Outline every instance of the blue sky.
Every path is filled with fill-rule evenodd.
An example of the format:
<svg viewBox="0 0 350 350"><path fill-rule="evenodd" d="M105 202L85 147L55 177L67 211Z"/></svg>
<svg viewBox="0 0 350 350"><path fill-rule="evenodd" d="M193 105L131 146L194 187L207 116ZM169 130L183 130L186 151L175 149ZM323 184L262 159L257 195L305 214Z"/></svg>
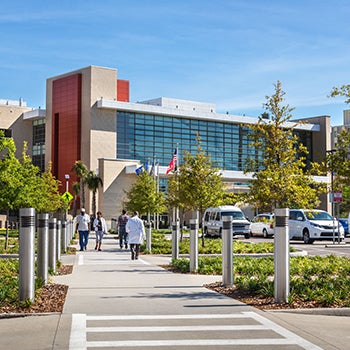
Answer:
<svg viewBox="0 0 350 350"><path fill-rule="evenodd" d="M327 97L332 87L350 83L350 4L348 0L214 0L123 0L25 1L13 0L2 4L0 14L0 98L17 100L21 96L30 107L45 107L45 90L46 78L91 65L110 67L118 69L118 78L130 80L131 101L140 101L161 96L215 103L219 112L258 117L263 111L262 106L266 95L273 95L274 85L279 79L286 94L286 103L295 108L292 114L296 118L330 114L332 126L342 124L342 111L350 107L344 104L344 98L331 99Z"/></svg>

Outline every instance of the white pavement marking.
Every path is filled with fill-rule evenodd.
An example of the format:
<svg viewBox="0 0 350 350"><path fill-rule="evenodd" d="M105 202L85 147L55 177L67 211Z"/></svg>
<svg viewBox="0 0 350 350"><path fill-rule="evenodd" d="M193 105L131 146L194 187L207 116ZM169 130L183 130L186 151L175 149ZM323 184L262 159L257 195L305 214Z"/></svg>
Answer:
<svg viewBox="0 0 350 350"><path fill-rule="evenodd" d="M248 318L251 316L246 316L242 314L195 314L173 315L129 315L131 316L125 315L115 315L97 316L87 315L85 319L89 321L92 320L109 320L107 321L114 320L155 320L178 319L211 319L244 318Z"/></svg>
<svg viewBox="0 0 350 350"><path fill-rule="evenodd" d="M212 314L168 315L108 315L104 316L73 314L72 325L69 350L87 350L88 348L129 347L137 348L142 347L180 346L184 347L199 346L232 346L249 345L253 346L268 345L282 345L296 345L306 350L321 350L321 348L313 344L262 316L254 312L244 312L233 314ZM211 339L181 339L181 335L177 334L176 339L154 340L131 340L87 341L87 334L94 333L116 333L116 334L132 332L147 333L151 332L155 333L184 332L214 332L218 331L223 332L241 331L244 330L256 330L273 332L274 334L278 334L281 338L275 336L263 338ZM187 326L183 324L180 326L153 326L150 323L146 326L128 327L116 327L115 325L110 327L87 327L87 321L105 321L143 320L152 322L152 320L192 320L190 319L204 320L213 319L213 325L194 325ZM242 319L242 325L218 325L217 319ZM250 324L249 320L254 320L259 324ZM116 336L117 339L121 336Z"/></svg>
<svg viewBox="0 0 350 350"><path fill-rule="evenodd" d="M73 314L72 317L71 331L69 345L69 349L80 350L85 350L87 349L87 345L86 343L87 339L86 324L86 315L84 314Z"/></svg>
<svg viewBox="0 0 350 350"><path fill-rule="evenodd" d="M227 331L250 330L268 330L269 328L263 325L247 325L227 326L223 325L217 326L209 325L211 326L160 326L138 327L87 327L87 333L94 332L167 332L190 331Z"/></svg>
<svg viewBox="0 0 350 350"><path fill-rule="evenodd" d="M240 345L289 345L294 344L291 340L287 339L195 339L191 340L170 340L138 341L102 341L100 342L96 341L88 342L88 346L93 348L102 347L137 347L178 346L213 346Z"/></svg>
<svg viewBox="0 0 350 350"><path fill-rule="evenodd" d="M84 263L84 257L82 254L78 256L78 265L83 265Z"/></svg>
<svg viewBox="0 0 350 350"><path fill-rule="evenodd" d="M245 314L250 317L254 319L260 323L272 329L277 333L286 338L293 340L293 343L298 345L305 349L310 350L322 350L321 348L307 341L301 337L291 332L284 328L269 320L264 317L257 314L253 312L245 312L242 314Z"/></svg>

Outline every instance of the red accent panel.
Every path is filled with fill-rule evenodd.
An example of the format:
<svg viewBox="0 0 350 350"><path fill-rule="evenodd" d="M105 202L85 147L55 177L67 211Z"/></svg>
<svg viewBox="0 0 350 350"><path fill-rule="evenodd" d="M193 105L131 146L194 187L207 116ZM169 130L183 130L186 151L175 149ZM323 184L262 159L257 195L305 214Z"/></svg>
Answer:
<svg viewBox="0 0 350 350"><path fill-rule="evenodd" d="M81 159L81 92L82 86L81 74L76 74L61 78L53 81L52 94L52 149L53 173L57 179L61 181L62 185L61 191L65 193L65 174L70 174L69 186L69 190L72 194L72 184L77 180L75 175L71 173L71 169L74 165L76 161Z"/></svg>
<svg viewBox="0 0 350 350"><path fill-rule="evenodd" d="M129 88L129 81L127 80L121 80L117 79L117 101L125 102L129 102L129 93L130 95Z"/></svg>

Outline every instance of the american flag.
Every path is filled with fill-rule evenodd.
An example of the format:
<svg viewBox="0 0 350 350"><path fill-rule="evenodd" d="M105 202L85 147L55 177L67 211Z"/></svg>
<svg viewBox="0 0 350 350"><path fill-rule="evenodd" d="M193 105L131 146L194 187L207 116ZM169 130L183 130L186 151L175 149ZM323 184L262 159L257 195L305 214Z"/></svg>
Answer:
<svg viewBox="0 0 350 350"><path fill-rule="evenodd" d="M175 169L177 160L177 149L175 149L172 160L170 162L166 171L166 175L167 174Z"/></svg>

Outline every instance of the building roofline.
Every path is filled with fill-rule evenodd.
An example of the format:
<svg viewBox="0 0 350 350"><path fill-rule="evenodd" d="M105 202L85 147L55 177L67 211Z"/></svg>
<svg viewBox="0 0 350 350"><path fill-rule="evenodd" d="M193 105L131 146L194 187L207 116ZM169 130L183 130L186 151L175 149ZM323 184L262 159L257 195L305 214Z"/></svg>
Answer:
<svg viewBox="0 0 350 350"><path fill-rule="evenodd" d="M205 112L191 111L152 105L140 103L124 102L113 100L107 100L102 98L97 101L97 108L102 109L107 109L131 112L136 112L140 113L169 116L183 118L197 119L236 124L256 124L259 120L259 118L226 114L222 114L214 112ZM300 130L312 131L315 132L320 131L320 126L317 124L300 123L292 122L288 122L284 124L286 128L294 128ZM270 120L266 120L267 124Z"/></svg>

